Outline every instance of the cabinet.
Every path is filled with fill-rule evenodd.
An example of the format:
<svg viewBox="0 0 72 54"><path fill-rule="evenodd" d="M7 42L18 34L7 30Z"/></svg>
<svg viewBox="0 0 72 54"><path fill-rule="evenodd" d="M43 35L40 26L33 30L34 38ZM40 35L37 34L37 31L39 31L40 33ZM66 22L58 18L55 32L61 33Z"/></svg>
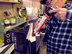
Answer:
<svg viewBox="0 0 72 54"><path fill-rule="evenodd" d="M6 32L11 30L20 25L24 23L23 21L20 22L8 29L5 29L4 27L3 18L5 17L1 17L5 15L3 15L4 13L4 11L9 11L13 13L12 17L15 13L14 11L16 11L16 6L15 8L16 4L20 4L21 3L17 0L18 1L14 0L0 0L0 45L4 43L4 36L6 35L3 35L7 33ZM8 40L9 40L9 39L8 38Z"/></svg>

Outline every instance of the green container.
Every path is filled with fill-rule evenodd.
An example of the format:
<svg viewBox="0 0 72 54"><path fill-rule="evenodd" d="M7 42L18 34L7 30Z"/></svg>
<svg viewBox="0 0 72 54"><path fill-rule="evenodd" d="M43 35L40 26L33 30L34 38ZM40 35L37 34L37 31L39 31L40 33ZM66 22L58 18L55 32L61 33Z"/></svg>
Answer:
<svg viewBox="0 0 72 54"><path fill-rule="evenodd" d="M0 20L0 45L4 43L4 27L3 20Z"/></svg>
<svg viewBox="0 0 72 54"><path fill-rule="evenodd" d="M3 20L0 20L0 33L3 32L4 32L4 24Z"/></svg>

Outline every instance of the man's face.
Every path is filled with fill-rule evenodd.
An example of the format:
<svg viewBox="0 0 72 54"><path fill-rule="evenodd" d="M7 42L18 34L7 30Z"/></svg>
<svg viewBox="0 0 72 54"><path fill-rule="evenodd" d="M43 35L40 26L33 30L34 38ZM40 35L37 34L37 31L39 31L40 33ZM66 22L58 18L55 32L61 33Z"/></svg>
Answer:
<svg viewBox="0 0 72 54"><path fill-rule="evenodd" d="M46 1L47 5L49 5L55 8L57 7L55 6L62 7L65 5L66 0L48 0Z"/></svg>
<svg viewBox="0 0 72 54"><path fill-rule="evenodd" d="M55 8L57 7L55 6L62 7L65 5L65 1L63 0L52 0L51 5L52 6Z"/></svg>

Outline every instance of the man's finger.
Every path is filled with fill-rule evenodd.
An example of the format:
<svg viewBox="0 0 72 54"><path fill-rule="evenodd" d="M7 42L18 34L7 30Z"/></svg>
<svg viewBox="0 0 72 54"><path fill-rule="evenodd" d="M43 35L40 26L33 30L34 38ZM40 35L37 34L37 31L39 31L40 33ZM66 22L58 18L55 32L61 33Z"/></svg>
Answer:
<svg viewBox="0 0 72 54"><path fill-rule="evenodd" d="M49 13L58 12L58 9L53 9L55 10L50 10Z"/></svg>
<svg viewBox="0 0 72 54"><path fill-rule="evenodd" d="M61 10L59 9L63 9L61 7L57 6L56 5L56 9Z"/></svg>

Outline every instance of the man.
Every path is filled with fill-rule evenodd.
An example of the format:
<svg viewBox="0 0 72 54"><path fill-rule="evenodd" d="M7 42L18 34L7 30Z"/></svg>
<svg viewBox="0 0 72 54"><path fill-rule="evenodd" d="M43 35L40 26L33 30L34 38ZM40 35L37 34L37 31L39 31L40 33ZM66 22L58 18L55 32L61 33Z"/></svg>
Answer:
<svg viewBox="0 0 72 54"><path fill-rule="evenodd" d="M48 11L49 9L47 10L47 7L46 7L45 12L46 12L46 14L48 14L50 16L51 16L50 19L47 21L47 23L46 23L46 33L44 38L44 41L47 41L47 54L72 54L72 7L70 5L66 4L63 6L63 8L56 6L56 8L54 8L52 11L54 11L55 13L49 14L50 13L50 11ZM65 3L65 2L63 2L64 0L56 0ZM47 4L50 6L52 5L50 3L46 3ZM49 0L49 2L55 1L54 0ZM45 1L48 2L48 0ZM45 3L42 3L45 4ZM47 6L47 5L46 6Z"/></svg>

